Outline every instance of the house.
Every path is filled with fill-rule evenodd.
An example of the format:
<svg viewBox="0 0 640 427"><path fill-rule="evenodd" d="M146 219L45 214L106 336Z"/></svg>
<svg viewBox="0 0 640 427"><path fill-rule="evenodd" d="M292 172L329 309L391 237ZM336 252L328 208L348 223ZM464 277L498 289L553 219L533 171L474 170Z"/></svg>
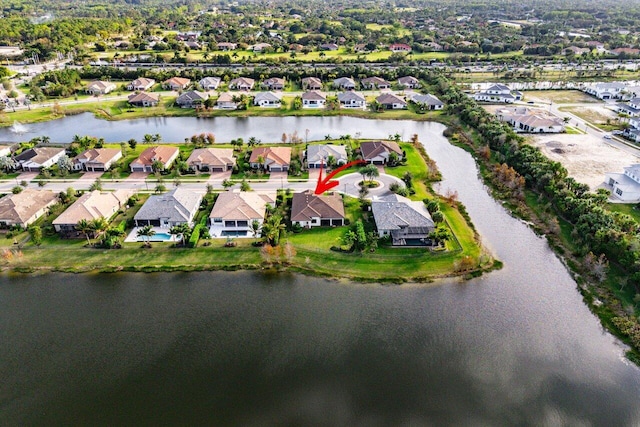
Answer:
<svg viewBox="0 0 640 427"><path fill-rule="evenodd" d="M177 91L186 89L190 85L191 81L190 79L178 77L173 77L163 82L163 88Z"/></svg>
<svg viewBox="0 0 640 427"><path fill-rule="evenodd" d="M309 169L324 167L326 168L330 157L332 158L336 165L346 164L348 162L348 158L345 146L341 145L325 144L321 144L317 145L308 145L306 152L306 162Z"/></svg>
<svg viewBox="0 0 640 427"><path fill-rule="evenodd" d="M354 80L352 78L346 77L341 77L334 80L333 79L333 84L334 88L344 90L353 90L356 88L356 84Z"/></svg>
<svg viewBox="0 0 640 427"><path fill-rule="evenodd" d="M265 50L269 49L273 46L271 44L267 43L259 43L249 47L249 51L250 50L254 52L261 52Z"/></svg>
<svg viewBox="0 0 640 427"><path fill-rule="evenodd" d="M151 195L134 217L135 227L143 227L149 225L156 227L169 228L182 224L186 224L193 225L193 221L198 210L202 199L202 195L182 187L178 187L170 192L158 195Z"/></svg>
<svg viewBox="0 0 640 427"><path fill-rule="evenodd" d="M201 88L206 91L212 90L216 90L220 84L221 80L219 77L206 77L202 79L198 82L198 83Z"/></svg>
<svg viewBox="0 0 640 427"><path fill-rule="evenodd" d="M49 167L56 163L65 153L65 148L43 147L35 147L24 151L15 157L14 159L24 171L35 171L39 172L41 169Z"/></svg>
<svg viewBox="0 0 640 427"><path fill-rule="evenodd" d="M228 87L232 90L237 90L248 91L252 90L255 84L255 80L250 78L240 77L230 81Z"/></svg>
<svg viewBox="0 0 640 427"><path fill-rule="evenodd" d="M303 90L321 90L322 88L322 82L319 78L315 77L306 77L301 80L301 85Z"/></svg>
<svg viewBox="0 0 640 427"><path fill-rule="evenodd" d="M239 237L259 237L260 231L254 236L254 231L252 227L253 222L256 220L261 227L264 221L267 205L275 206L276 195L271 193L226 191L219 194L217 199L209 216L210 230L210 235L214 237L223 237L228 236Z"/></svg>
<svg viewBox="0 0 640 427"><path fill-rule="evenodd" d="M117 190L113 192L105 192L97 190L86 192L52 222L55 231L66 237L78 236L76 226L80 220L85 220L90 221L102 218L109 220L120 210L125 210L128 199L135 193L130 190Z"/></svg>
<svg viewBox="0 0 640 427"><path fill-rule="evenodd" d="M253 149L249 161L252 168L257 168L261 167L270 172L277 172L288 171L291 159L291 147L258 147Z"/></svg>
<svg viewBox="0 0 640 427"><path fill-rule="evenodd" d="M163 146L156 146L145 149L138 158L130 163L130 168L131 172L154 172L154 163L158 162L162 167L162 169L166 169L170 168L171 164L175 161L179 154L179 150L177 147Z"/></svg>
<svg viewBox="0 0 640 427"><path fill-rule="evenodd" d="M423 202L416 201L412 201L402 196L394 194L372 200L371 209L378 232L379 237L383 237L390 236L393 245L402 246L425 246L431 244L429 236L435 229L435 224L425 206Z"/></svg>
<svg viewBox="0 0 640 427"><path fill-rule="evenodd" d="M603 100L615 99L619 99L623 96L622 92L626 89L626 85L620 82L611 82L609 83L599 83L588 85L584 87L584 91L589 94Z"/></svg>
<svg viewBox="0 0 640 427"><path fill-rule="evenodd" d="M422 87L422 85L418 79L414 77L410 76L403 76L405 77L400 77L398 80L398 84L402 86L407 89L417 89Z"/></svg>
<svg viewBox="0 0 640 427"><path fill-rule="evenodd" d="M22 192L15 194L8 194L0 199L0 228L5 229L16 225L25 228L34 222L43 215L47 213L49 207L50 207L58 202L57 194L51 191L31 189L26 187Z"/></svg>
<svg viewBox="0 0 640 427"><path fill-rule="evenodd" d="M444 49L444 47L442 45L435 42L430 42L426 44L428 52L429 51L433 51L437 52L445 50Z"/></svg>
<svg viewBox="0 0 640 427"><path fill-rule="evenodd" d="M181 32L176 35L176 40L181 41L197 41L201 33L199 32Z"/></svg>
<svg viewBox="0 0 640 427"><path fill-rule="evenodd" d="M404 157L404 153L396 142L389 141L367 141L361 143L360 150L364 161L371 164L382 165L387 163L392 152L395 153L400 160Z"/></svg>
<svg viewBox="0 0 640 427"><path fill-rule="evenodd" d="M187 160L188 167L193 170L200 171L222 172L223 171L232 170L236 163L236 159L233 155L233 149L229 148L200 148L193 151Z"/></svg>
<svg viewBox="0 0 640 427"><path fill-rule="evenodd" d="M326 95L318 90L313 90L305 92L301 95L302 103L302 108L324 108L326 104Z"/></svg>
<svg viewBox="0 0 640 427"><path fill-rule="evenodd" d="M217 98L216 104L219 109L223 109L234 110L238 108L238 103L234 101L234 96L228 92L224 92Z"/></svg>
<svg viewBox="0 0 640 427"><path fill-rule="evenodd" d="M361 80L361 85L363 89L388 89L391 87L391 83L379 77L371 77L365 78Z"/></svg>
<svg viewBox="0 0 640 427"><path fill-rule="evenodd" d="M513 91L507 86L503 84L494 84L485 90L475 93L472 97L477 101L487 102L504 103L512 103L517 100L522 100L522 94L517 91Z"/></svg>
<svg viewBox="0 0 640 427"><path fill-rule="evenodd" d="M427 110L442 110L445 104L433 95L429 94L424 94L410 93L406 95L410 101L423 108Z"/></svg>
<svg viewBox="0 0 640 427"><path fill-rule="evenodd" d="M640 97L634 97L626 104L616 104L616 111L619 113L628 115L630 117L636 117L640 116Z"/></svg>
<svg viewBox="0 0 640 427"><path fill-rule="evenodd" d="M344 204L341 196L337 192L320 195L314 194L313 190L308 190L303 192L293 194L291 209L291 220L292 224L307 228L322 226L344 226L345 216Z"/></svg>
<svg viewBox="0 0 640 427"><path fill-rule="evenodd" d="M89 94L96 95L100 95L107 94L116 89L116 85L114 83L102 81L93 81L88 84L85 90Z"/></svg>
<svg viewBox="0 0 640 427"><path fill-rule="evenodd" d="M407 102L403 99L395 94L389 93L383 93L375 99L384 109L407 109Z"/></svg>
<svg viewBox="0 0 640 427"><path fill-rule="evenodd" d="M128 104L139 107L154 107L158 105L160 99L160 95L155 93L139 92L141 93L134 93L128 96Z"/></svg>
<svg viewBox="0 0 640 427"><path fill-rule="evenodd" d="M275 77L267 79L260 85L266 89L271 91L276 90L280 91L284 89L286 83L284 78Z"/></svg>
<svg viewBox="0 0 640 427"><path fill-rule="evenodd" d="M237 48L237 44L235 43L225 42L221 42L217 44L218 49L222 51L227 51L234 50Z"/></svg>
<svg viewBox="0 0 640 427"><path fill-rule="evenodd" d="M85 151L77 156L73 160L73 170L81 170L93 172L103 172L109 170L112 164L122 158L122 152L120 149L102 148L97 149L93 148Z"/></svg>
<svg viewBox="0 0 640 427"><path fill-rule="evenodd" d="M360 108L364 109L366 106L366 101L365 97L361 94L353 91L348 91L350 92L345 92L339 93L337 97L341 107L344 108Z"/></svg>
<svg viewBox="0 0 640 427"><path fill-rule="evenodd" d="M183 108L193 108L197 106L202 105L209 97L208 93L193 90L182 93L176 100L176 104Z"/></svg>
<svg viewBox="0 0 640 427"><path fill-rule="evenodd" d="M565 125L563 121L557 118L538 111L534 111L524 108L514 107L516 108L502 109L496 112L497 118L501 121L506 122L513 126L514 131L522 133L560 133L565 131Z"/></svg>
<svg viewBox="0 0 640 427"><path fill-rule="evenodd" d="M198 50L202 48L202 46L199 42L193 41L186 41L182 43L185 44L183 45L190 49L193 49Z"/></svg>
<svg viewBox="0 0 640 427"><path fill-rule="evenodd" d="M277 94L273 92L258 92L254 98L253 105L262 107L266 107L279 108L281 105L281 95Z"/></svg>
<svg viewBox="0 0 640 427"><path fill-rule="evenodd" d="M403 43L401 43L390 44L389 49L393 52L409 52L413 49L408 45Z"/></svg>
<svg viewBox="0 0 640 427"><path fill-rule="evenodd" d="M127 85L127 90L144 91L148 90L155 84L155 80L147 78L141 77L134 80Z"/></svg>
<svg viewBox="0 0 640 427"><path fill-rule="evenodd" d="M612 50L610 53L617 56L624 54L628 56L636 56L640 54L640 49L634 48L620 47L622 48L617 48Z"/></svg>
<svg viewBox="0 0 640 427"><path fill-rule="evenodd" d="M339 47L337 44L333 43L324 43L326 44L322 44L319 46L319 50L324 51L336 51L340 48Z"/></svg>
<svg viewBox="0 0 640 427"><path fill-rule="evenodd" d="M0 145L0 157L7 157L11 155L11 146L7 145Z"/></svg>
<svg viewBox="0 0 640 427"><path fill-rule="evenodd" d="M640 164L634 164L624 169L624 173L607 173L605 183L612 187L612 196L626 202L636 202L640 201Z"/></svg>

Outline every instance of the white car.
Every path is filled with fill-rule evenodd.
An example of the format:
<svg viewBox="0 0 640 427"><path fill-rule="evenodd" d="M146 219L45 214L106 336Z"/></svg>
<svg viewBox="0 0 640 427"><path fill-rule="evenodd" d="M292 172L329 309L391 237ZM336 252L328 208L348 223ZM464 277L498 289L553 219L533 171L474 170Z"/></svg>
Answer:
<svg viewBox="0 0 640 427"><path fill-rule="evenodd" d="M608 133L607 133L603 135L603 138L606 139L612 139L612 135Z"/></svg>

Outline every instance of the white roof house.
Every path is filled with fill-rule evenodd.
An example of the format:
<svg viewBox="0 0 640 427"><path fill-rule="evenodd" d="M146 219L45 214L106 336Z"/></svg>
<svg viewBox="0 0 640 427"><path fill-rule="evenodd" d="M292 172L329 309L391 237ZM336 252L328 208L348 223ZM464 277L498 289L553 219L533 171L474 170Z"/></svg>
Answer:
<svg viewBox="0 0 640 427"><path fill-rule="evenodd" d="M199 86L204 90L208 91L209 90L216 90L220 84L221 80L219 77L205 77L198 82Z"/></svg>
<svg viewBox="0 0 640 427"><path fill-rule="evenodd" d="M598 98L603 100L614 99L618 99L622 98L622 92L625 90L626 86L624 83L618 82L611 82L607 83L597 83L585 86L584 91L588 94L592 95Z"/></svg>
<svg viewBox="0 0 640 427"><path fill-rule="evenodd" d="M512 90L507 86L503 84L494 84L486 89L473 94L473 98L477 101L499 103L512 103L517 100L522 100L522 92Z"/></svg>
<svg viewBox="0 0 640 427"><path fill-rule="evenodd" d="M253 103L255 106L266 107L273 107L277 108L281 106L281 95L273 92L260 92L255 95Z"/></svg>
<svg viewBox="0 0 640 427"><path fill-rule="evenodd" d="M320 168L322 164L326 168L329 157L332 157L337 165L339 165L347 163L348 159L345 146L341 145L325 144L320 144L318 145L308 145L306 152L306 160L308 168Z"/></svg>
<svg viewBox="0 0 640 427"><path fill-rule="evenodd" d="M624 173L607 173L605 183L612 187L612 196L626 202L635 202L640 201L640 164L635 164L628 167L624 168Z"/></svg>

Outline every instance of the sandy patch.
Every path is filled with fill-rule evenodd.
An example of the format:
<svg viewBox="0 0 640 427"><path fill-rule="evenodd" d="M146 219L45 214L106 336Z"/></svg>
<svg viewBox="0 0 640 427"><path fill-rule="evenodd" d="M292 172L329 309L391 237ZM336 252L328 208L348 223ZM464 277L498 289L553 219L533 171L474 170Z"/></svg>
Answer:
<svg viewBox="0 0 640 427"><path fill-rule="evenodd" d="M579 182L587 184L593 190L603 183L607 172L623 172L623 168L632 164L640 162L640 158L607 144L600 138L588 135L554 134L552 135L538 135L529 137L528 140L531 144L540 148L547 157L562 164L568 170L568 174Z"/></svg>

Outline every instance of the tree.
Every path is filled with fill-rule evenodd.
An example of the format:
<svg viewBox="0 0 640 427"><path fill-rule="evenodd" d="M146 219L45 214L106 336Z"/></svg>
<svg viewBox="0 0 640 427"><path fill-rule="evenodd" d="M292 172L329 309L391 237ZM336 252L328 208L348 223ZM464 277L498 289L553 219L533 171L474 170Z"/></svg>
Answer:
<svg viewBox="0 0 640 427"><path fill-rule="evenodd" d="M102 191L102 182L100 178L97 178L92 184L89 188L90 191L94 191L97 190Z"/></svg>
<svg viewBox="0 0 640 427"><path fill-rule="evenodd" d="M224 189L227 189L233 186L235 184L229 179L225 179L222 181L222 185Z"/></svg>
<svg viewBox="0 0 640 427"><path fill-rule="evenodd" d="M440 246L444 244L444 243L452 238L452 235L449 229L443 225L439 225L434 231L430 233L429 237L433 240Z"/></svg>
<svg viewBox="0 0 640 427"><path fill-rule="evenodd" d="M91 243L89 235L92 234L94 230L93 228L93 224L89 221L85 219L82 219L76 224L75 229L84 234L87 239L87 244L90 245Z"/></svg>
<svg viewBox="0 0 640 427"><path fill-rule="evenodd" d="M284 234L286 229L286 226L283 221L283 217L278 214L271 214L262 226L262 237L264 242L272 246L277 246L280 240Z"/></svg>
<svg viewBox="0 0 640 427"><path fill-rule="evenodd" d="M261 229L261 225L259 221L257 220L253 220L251 224L251 230L255 239L257 239L259 232L260 234Z"/></svg>
<svg viewBox="0 0 640 427"><path fill-rule="evenodd" d="M17 162L12 158L8 156L1 156L0 159L0 169L1 169L6 173L8 173L14 170L17 166Z"/></svg>
<svg viewBox="0 0 640 427"><path fill-rule="evenodd" d="M127 143L128 143L129 147L133 150L135 150L136 147L138 142L137 141L136 139L132 138L133 139L129 139Z"/></svg>
<svg viewBox="0 0 640 427"><path fill-rule="evenodd" d="M363 179L368 178L370 182L374 182L373 181L374 178L379 176L379 172L378 168L374 165L370 164L360 168L358 172L363 176Z"/></svg>
<svg viewBox="0 0 640 427"><path fill-rule="evenodd" d="M58 168L59 171L62 176L66 175L73 167L73 161L66 155L62 155L58 160L57 164Z"/></svg>
<svg viewBox="0 0 640 427"><path fill-rule="evenodd" d="M137 233L137 237L142 237L145 242L145 246L150 247L150 238L154 235L156 234L151 225L146 225L138 230Z"/></svg>
<svg viewBox="0 0 640 427"><path fill-rule="evenodd" d="M100 218L96 218L90 222L91 227L95 234L94 238L98 238L107 230L108 226L108 221L103 217L98 217Z"/></svg>
<svg viewBox="0 0 640 427"><path fill-rule="evenodd" d="M244 192L252 191L251 190L251 188L249 184L246 180L243 179L241 183L240 190Z"/></svg>
<svg viewBox="0 0 640 427"><path fill-rule="evenodd" d="M154 138L152 134L145 134L143 137L143 141L145 144L149 144L154 141Z"/></svg>
<svg viewBox="0 0 640 427"><path fill-rule="evenodd" d="M40 246L42 242L43 235L41 227L36 225L32 225L28 229L30 237L35 246Z"/></svg>

